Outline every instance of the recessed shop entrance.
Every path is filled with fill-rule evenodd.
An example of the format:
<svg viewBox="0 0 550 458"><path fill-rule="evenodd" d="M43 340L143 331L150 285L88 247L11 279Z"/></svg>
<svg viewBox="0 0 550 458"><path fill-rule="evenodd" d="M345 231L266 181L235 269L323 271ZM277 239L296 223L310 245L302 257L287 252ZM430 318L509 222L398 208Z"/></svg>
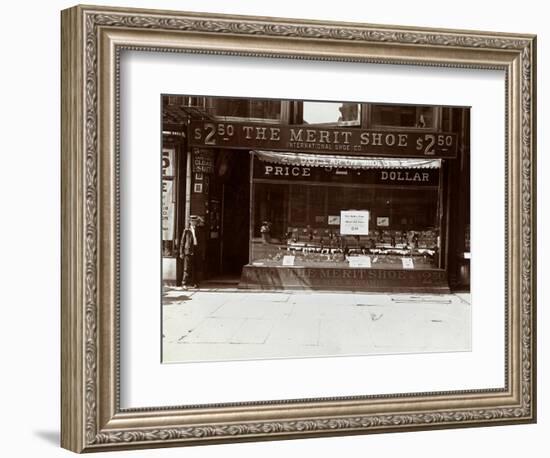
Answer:
<svg viewBox="0 0 550 458"><path fill-rule="evenodd" d="M221 150L217 152L215 173L212 178L209 207L209 219L216 222L215 228L212 222L206 248L207 266L205 280L228 284L237 283L240 277L243 266L249 262L249 252L250 186L249 182L250 166L249 154L245 151L227 150Z"/></svg>
<svg viewBox="0 0 550 458"><path fill-rule="evenodd" d="M223 214L222 218L221 259L221 274L226 275L240 276L243 266L249 262L249 224L250 214L249 155L242 151L231 151L228 155L229 168L227 177L222 183L222 204Z"/></svg>

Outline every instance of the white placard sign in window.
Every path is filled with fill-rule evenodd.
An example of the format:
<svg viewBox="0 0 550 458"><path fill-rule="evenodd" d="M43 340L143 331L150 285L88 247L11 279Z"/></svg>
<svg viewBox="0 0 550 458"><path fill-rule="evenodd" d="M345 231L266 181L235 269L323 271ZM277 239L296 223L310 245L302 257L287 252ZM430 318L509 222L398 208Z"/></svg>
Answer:
<svg viewBox="0 0 550 458"><path fill-rule="evenodd" d="M348 258L349 263L349 267L364 268L371 268L371 260L370 256L352 256Z"/></svg>
<svg viewBox="0 0 550 458"><path fill-rule="evenodd" d="M401 258L402 263L402 267L405 269L414 269L414 263L412 258L408 257L403 257L405 258Z"/></svg>
<svg viewBox="0 0 550 458"><path fill-rule="evenodd" d="M369 235L369 210L346 210L341 212L340 233L343 235Z"/></svg>
<svg viewBox="0 0 550 458"><path fill-rule="evenodd" d="M294 266L295 260L295 256L289 255L287 255L283 257L283 260L282 265L285 266Z"/></svg>
<svg viewBox="0 0 550 458"><path fill-rule="evenodd" d="M389 225L389 217L377 217L377 226L384 227L388 227Z"/></svg>

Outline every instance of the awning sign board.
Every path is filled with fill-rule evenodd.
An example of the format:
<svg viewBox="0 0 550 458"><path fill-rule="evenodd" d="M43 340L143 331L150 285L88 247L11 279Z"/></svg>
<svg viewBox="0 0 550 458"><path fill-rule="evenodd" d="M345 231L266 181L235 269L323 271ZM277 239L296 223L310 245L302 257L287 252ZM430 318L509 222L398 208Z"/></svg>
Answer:
<svg viewBox="0 0 550 458"><path fill-rule="evenodd" d="M266 150L337 154L406 157L441 158L457 158L457 137L456 133L421 130L412 131L394 130L368 130L357 128L341 128L319 127L308 125L257 124L252 123L201 121L193 121L190 125L189 140L190 146L204 148L262 149Z"/></svg>

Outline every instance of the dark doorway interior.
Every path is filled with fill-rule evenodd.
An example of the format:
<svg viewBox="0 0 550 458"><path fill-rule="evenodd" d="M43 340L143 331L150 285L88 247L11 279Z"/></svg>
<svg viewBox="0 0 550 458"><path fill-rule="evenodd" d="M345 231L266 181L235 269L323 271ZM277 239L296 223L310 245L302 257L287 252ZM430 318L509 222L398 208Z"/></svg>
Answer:
<svg viewBox="0 0 550 458"><path fill-rule="evenodd" d="M250 178L249 174L250 164L250 156L247 151L233 150L221 154L226 157L220 159L226 163L220 169L225 171L222 176L222 207L223 215L222 219L221 250L221 274L225 276L240 276L243 266L249 262L250 187Z"/></svg>

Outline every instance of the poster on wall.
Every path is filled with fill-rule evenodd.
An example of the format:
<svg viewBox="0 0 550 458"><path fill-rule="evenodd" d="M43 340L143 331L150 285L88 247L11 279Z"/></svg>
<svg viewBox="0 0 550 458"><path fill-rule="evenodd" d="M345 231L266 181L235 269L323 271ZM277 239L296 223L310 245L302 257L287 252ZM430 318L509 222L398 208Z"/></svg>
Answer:
<svg viewBox="0 0 550 458"><path fill-rule="evenodd" d="M369 235L369 210L341 210L340 233L342 235Z"/></svg>
<svg viewBox="0 0 550 458"><path fill-rule="evenodd" d="M163 180L162 185L162 232L163 240L174 240L174 216L175 206L173 196L174 180Z"/></svg>
<svg viewBox="0 0 550 458"><path fill-rule="evenodd" d="M163 148L162 153L162 173L163 177L174 177L174 166L175 148Z"/></svg>

